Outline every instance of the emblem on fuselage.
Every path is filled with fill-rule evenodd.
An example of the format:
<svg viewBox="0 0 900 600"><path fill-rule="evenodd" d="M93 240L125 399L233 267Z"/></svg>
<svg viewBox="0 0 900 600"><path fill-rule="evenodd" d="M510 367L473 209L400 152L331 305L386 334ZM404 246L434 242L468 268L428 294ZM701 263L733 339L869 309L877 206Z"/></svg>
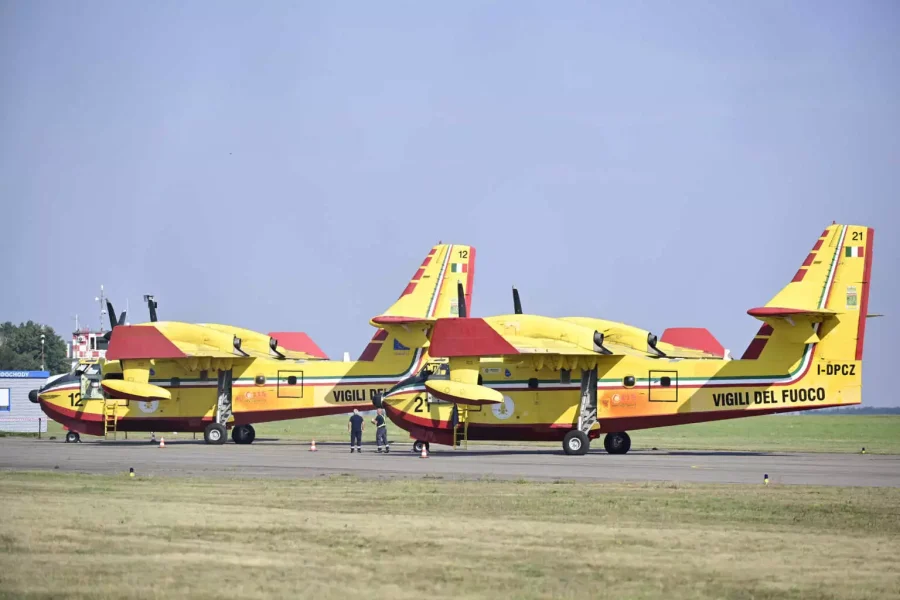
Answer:
<svg viewBox="0 0 900 600"><path fill-rule="evenodd" d="M141 411L145 413L152 413L156 412L159 404L159 400L154 400L150 401L144 401L138 402L138 406Z"/></svg>
<svg viewBox="0 0 900 600"><path fill-rule="evenodd" d="M508 396L504 395L504 399L503 403L494 404L492 407L492 411L495 417L501 420L506 420L512 416L515 408L513 400Z"/></svg>

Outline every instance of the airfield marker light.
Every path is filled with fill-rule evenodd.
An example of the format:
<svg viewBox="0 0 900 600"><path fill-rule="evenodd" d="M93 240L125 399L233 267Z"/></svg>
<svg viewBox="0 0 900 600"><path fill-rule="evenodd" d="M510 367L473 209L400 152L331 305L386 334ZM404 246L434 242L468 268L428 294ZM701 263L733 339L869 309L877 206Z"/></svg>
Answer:
<svg viewBox="0 0 900 600"><path fill-rule="evenodd" d="M312 439L311 444L309 451L311 452L315 452L317 451L316 447L316 443L314 439L313 441Z"/></svg>
<svg viewBox="0 0 900 600"><path fill-rule="evenodd" d="M864 447L862 447L861 452L861 454L866 454L866 448Z"/></svg>
<svg viewBox="0 0 900 600"><path fill-rule="evenodd" d="M134 478L135 477L134 468L132 467L130 467L129 472L129 476L130 478Z"/></svg>
<svg viewBox="0 0 900 600"><path fill-rule="evenodd" d="M764 485L768 486L769 480L768 474L764 474Z"/></svg>

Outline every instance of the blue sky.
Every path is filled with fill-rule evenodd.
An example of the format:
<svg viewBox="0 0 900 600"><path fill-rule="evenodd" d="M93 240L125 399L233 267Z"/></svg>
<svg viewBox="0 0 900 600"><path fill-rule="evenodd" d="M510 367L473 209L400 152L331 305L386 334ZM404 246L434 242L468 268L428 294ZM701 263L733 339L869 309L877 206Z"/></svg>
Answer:
<svg viewBox="0 0 900 600"><path fill-rule="evenodd" d="M669 326L705 326L739 356L759 325L745 310L766 303L792 276L825 225L834 220L877 228L870 311L889 315L870 323L865 347L864 404L897 405L887 381L898 329L898 187L900 172L900 5L894 2L447 2L156 2L152 3L11 1L0 3L0 174L4 294L0 294L0 319L45 321L68 336L74 314L96 323L95 297L102 282L120 311L129 298L133 321L146 319L141 294L156 293L163 319L230 323L263 331L304 329L333 357L359 353L374 330L366 322L393 302L430 247L439 240L475 245L479 251L473 311L480 316L511 311L510 285L519 285L527 311L553 315L589 315L624 321L659 332Z"/></svg>

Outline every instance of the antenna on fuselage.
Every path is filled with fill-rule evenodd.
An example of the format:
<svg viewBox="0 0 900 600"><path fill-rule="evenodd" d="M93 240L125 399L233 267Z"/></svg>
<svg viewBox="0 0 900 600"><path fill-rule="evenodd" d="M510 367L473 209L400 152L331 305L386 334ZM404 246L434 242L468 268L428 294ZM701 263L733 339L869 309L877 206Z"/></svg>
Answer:
<svg viewBox="0 0 900 600"><path fill-rule="evenodd" d="M100 324L99 332L102 333L104 330L103 322L104 320L104 315L107 314L106 306L107 302L104 293L104 287L101 283L100 290L100 295L97 297L95 297L95 301L99 303L100 307L100 312L99 316Z"/></svg>

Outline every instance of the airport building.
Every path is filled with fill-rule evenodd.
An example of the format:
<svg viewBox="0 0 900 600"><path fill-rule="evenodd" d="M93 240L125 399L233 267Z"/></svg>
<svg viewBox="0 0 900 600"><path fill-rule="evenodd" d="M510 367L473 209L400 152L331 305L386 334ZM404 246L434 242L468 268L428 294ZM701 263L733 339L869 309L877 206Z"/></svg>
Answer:
<svg viewBox="0 0 900 600"><path fill-rule="evenodd" d="M47 431L47 422L48 418L43 412L39 404L31 402L28 396L30 391L42 387L46 382L50 373L46 371L0 371L0 431L7 432L23 432L42 433Z"/></svg>

